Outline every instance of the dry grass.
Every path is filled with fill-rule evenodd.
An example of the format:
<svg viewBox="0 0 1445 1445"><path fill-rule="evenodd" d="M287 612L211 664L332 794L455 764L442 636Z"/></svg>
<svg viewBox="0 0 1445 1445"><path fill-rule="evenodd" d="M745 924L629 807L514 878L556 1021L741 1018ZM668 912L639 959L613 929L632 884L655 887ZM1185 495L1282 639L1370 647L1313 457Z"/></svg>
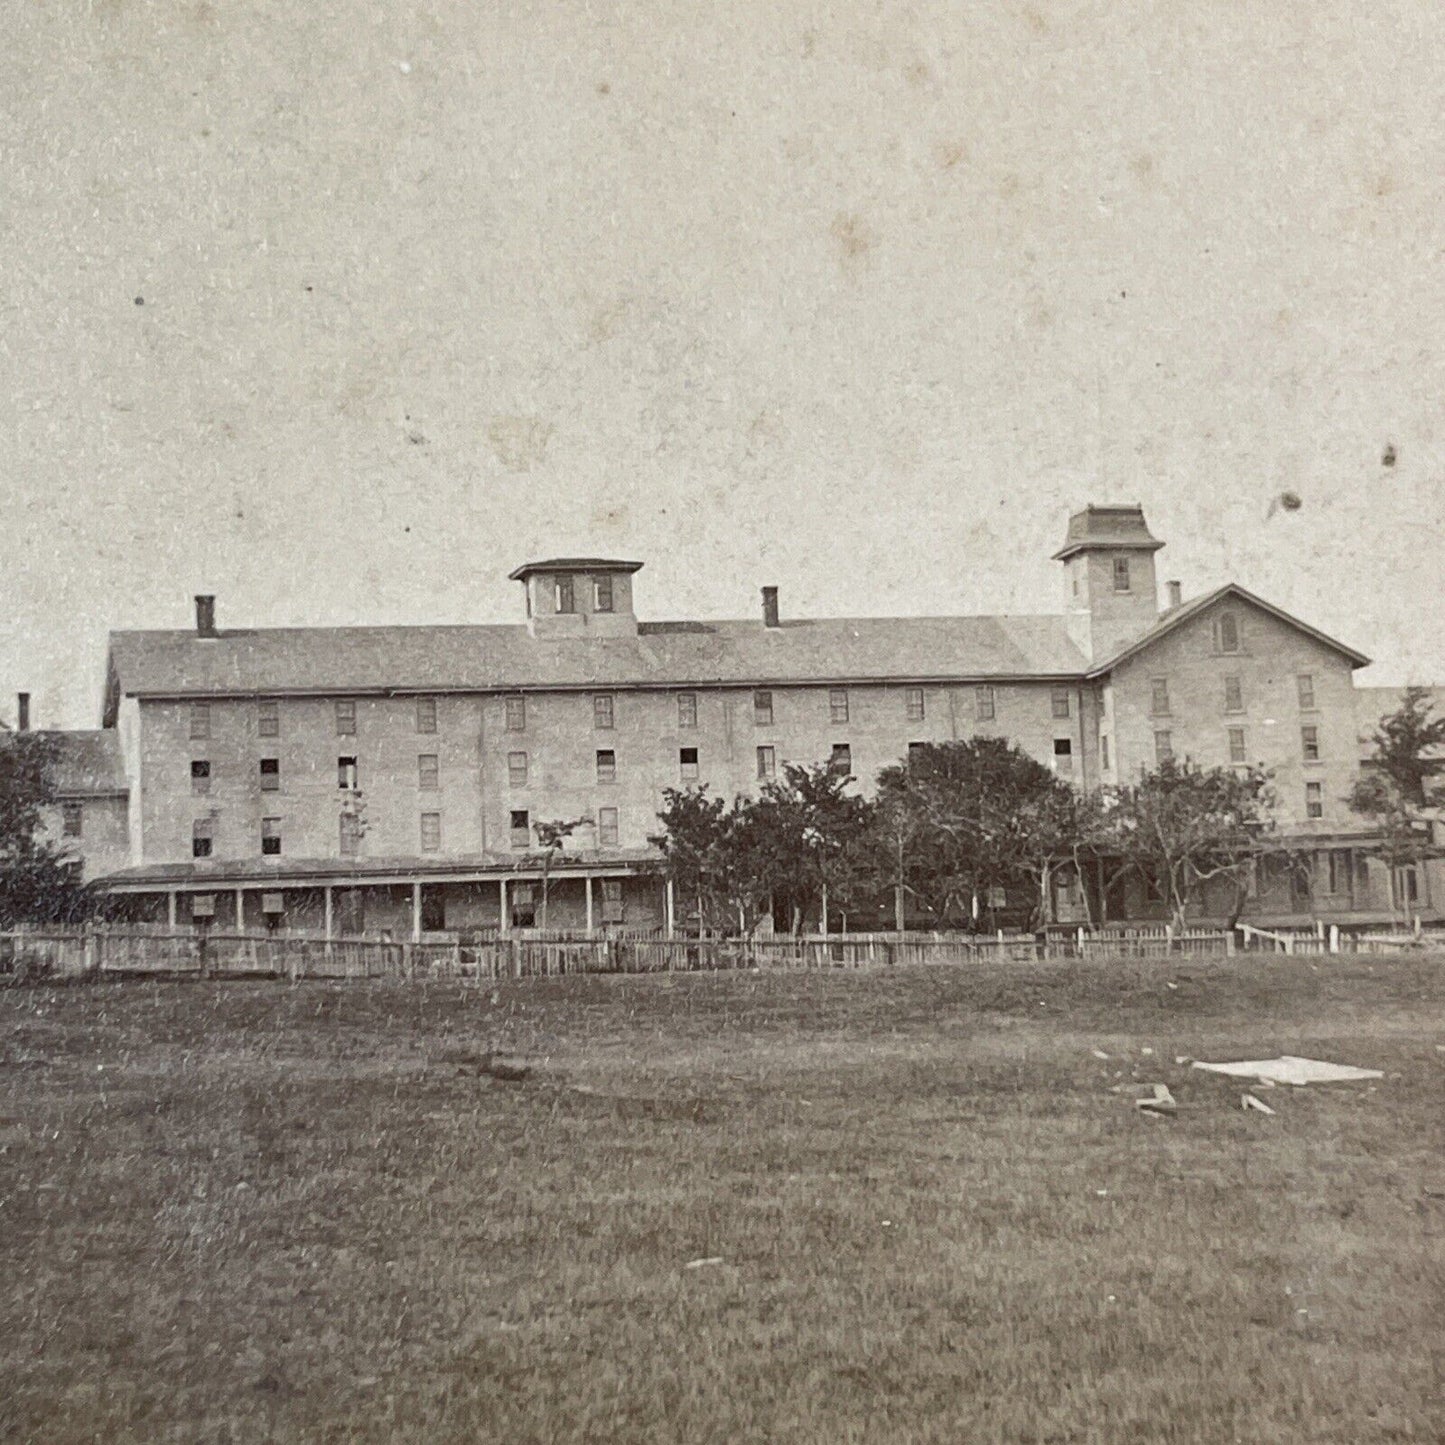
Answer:
<svg viewBox="0 0 1445 1445"><path fill-rule="evenodd" d="M1445 1440L1440 1384L1445 1208L1445 971L1440 960L1284 959L857 975L555 979L491 987L243 984L113 985L0 993L0 1262L0 1437L43 1441L851 1441L1342 1442ZM1256 1056L1284 1050L1384 1068L1381 1083L1267 1092L1277 1118L1241 1112L1239 1084L1174 1064L1174 1056ZM533 1053L539 1065L521 1085L479 1076L475 1061L493 1040ZM1174 1120L1143 1118L1117 1085L1165 1079L1181 1104Z"/></svg>

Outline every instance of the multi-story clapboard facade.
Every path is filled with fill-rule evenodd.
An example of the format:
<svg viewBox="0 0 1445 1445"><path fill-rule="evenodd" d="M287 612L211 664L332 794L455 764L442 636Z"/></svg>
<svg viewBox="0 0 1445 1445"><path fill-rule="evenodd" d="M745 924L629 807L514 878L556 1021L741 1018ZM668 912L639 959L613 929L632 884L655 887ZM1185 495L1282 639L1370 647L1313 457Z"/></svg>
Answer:
<svg viewBox="0 0 1445 1445"><path fill-rule="evenodd" d="M641 563L602 558L559 558L518 567L526 619L513 625L260 630L216 626L212 598L198 598L194 629L112 634L102 724L128 799L128 859L92 868L136 916L162 921L411 934L539 923L538 823L582 820L550 867L548 927L666 928L674 920L648 844L664 788L703 783L724 796L752 791L788 763L838 759L864 788L914 743L1004 735L1082 788L1122 782L1169 753L1207 765L1260 763L1274 771L1282 827L1316 851L1314 882L1263 876L1246 910L1259 919L1366 919L1389 914L1392 879L1363 850L1366 830L1345 804L1375 712L1362 719L1352 673L1369 659L1233 584L1185 602L1171 583L1161 606L1154 539L1138 506L1088 508L1070 517L1061 563L1065 608L1053 615L804 620L782 617L776 588L764 588L760 615L744 621L639 622L633 603ZM1133 881L1106 901L1114 916L1148 916L1161 906ZM1063 879L1059 916L1079 916L1078 883ZM1430 912L1427 880L1410 883L1415 907Z"/></svg>

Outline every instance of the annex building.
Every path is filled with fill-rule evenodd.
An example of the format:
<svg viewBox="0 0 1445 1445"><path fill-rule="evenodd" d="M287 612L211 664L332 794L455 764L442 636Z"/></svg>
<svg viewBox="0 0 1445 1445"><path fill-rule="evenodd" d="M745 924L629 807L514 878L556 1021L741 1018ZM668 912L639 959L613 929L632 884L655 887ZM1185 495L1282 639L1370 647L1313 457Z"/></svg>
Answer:
<svg viewBox="0 0 1445 1445"><path fill-rule="evenodd" d="M1125 780L1171 753L1205 765L1259 763L1273 770L1282 827L1313 849L1314 877L1261 877L1245 913L1257 922L1362 922L1385 918L1401 896L1426 917L1438 916L1427 878L1399 877L1365 854L1367 831L1345 802L1359 767L1362 738L1390 705L1378 690L1356 690L1352 675L1370 659L1233 583L1186 601L1172 582L1161 600L1154 538L1139 506L1090 506L1072 516L1058 552L1064 606L1052 615L807 619L784 617L776 588L764 587L758 616L732 621L642 621L634 607L641 562L602 558L553 558L517 567L523 620L503 625L268 629L217 626L213 598L197 597L194 629L111 633L101 730L64 735L67 786L55 827L133 919L417 937L431 932L535 926L540 896L539 822L584 819L550 867L548 927L666 929L677 923L649 843L663 789L703 782L722 796L751 792L790 762L838 761L864 788L916 743L1001 734L1085 789ZM1162 916L1162 903L1133 879L1101 904L1113 919ZM1063 876L1054 902L1061 921L1084 917L1082 882Z"/></svg>

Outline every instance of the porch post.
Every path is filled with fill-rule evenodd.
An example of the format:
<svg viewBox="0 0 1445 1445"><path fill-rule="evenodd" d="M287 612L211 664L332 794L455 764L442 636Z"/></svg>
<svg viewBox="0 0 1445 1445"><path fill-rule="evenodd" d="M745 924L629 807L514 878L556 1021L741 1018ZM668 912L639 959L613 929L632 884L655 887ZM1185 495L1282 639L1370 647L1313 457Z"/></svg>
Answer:
<svg viewBox="0 0 1445 1445"><path fill-rule="evenodd" d="M177 894L175 890L170 890L167 895L167 917L169 930L174 931L177 927Z"/></svg>
<svg viewBox="0 0 1445 1445"><path fill-rule="evenodd" d="M244 890L238 885L235 890L235 906L236 928L238 933L243 933L245 928Z"/></svg>
<svg viewBox="0 0 1445 1445"><path fill-rule="evenodd" d="M422 914L421 892L422 886L419 880L414 880L412 886L412 921L411 936L413 942L419 942L421 936Z"/></svg>
<svg viewBox="0 0 1445 1445"><path fill-rule="evenodd" d="M673 938L675 930L675 909L674 886L672 878L668 877L665 882L665 929L667 938Z"/></svg>
<svg viewBox="0 0 1445 1445"><path fill-rule="evenodd" d="M584 877L585 893L585 907L586 929L589 934L593 931L594 925L593 896L593 877L589 874Z"/></svg>
<svg viewBox="0 0 1445 1445"><path fill-rule="evenodd" d="M829 921L828 906L828 889L825 882L822 887L821 906L821 933L826 936L829 931L828 925Z"/></svg>
<svg viewBox="0 0 1445 1445"><path fill-rule="evenodd" d="M331 941L334 935L333 930L333 887L327 884L323 889L324 897L324 934L327 941Z"/></svg>
<svg viewBox="0 0 1445 1445"><path fill-rule="evenodd" d="M499 924L500 932L505 935L510 933L510 922L508 906L508 894L507 879L503 876L499 881Z"/></svg>

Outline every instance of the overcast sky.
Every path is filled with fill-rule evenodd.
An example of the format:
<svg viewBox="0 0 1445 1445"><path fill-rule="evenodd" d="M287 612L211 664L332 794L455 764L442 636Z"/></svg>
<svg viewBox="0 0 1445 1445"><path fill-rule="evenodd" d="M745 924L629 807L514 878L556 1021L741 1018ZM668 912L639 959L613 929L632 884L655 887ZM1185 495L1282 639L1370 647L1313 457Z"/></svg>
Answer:
<svg viewBox="0 0 1445 1445"><path fill-rule="evenodd" d="M785 615L1056 611L1063 601L1055 550L1070 510L1090 501L1141 501L1187 596L1231 577L1378 659L1361 681L1445 680L1445 297L1445 35L1434 0L1089 0L911 4L481 3L26 1L8 7L0 90L0 718L28 687L41 725L96 724L107 629L189 626L193 592L216 592L222 626L520 621L521 591L504 576L527 557L584 551L640 559L640 616L752 616L761 584L778 583ZM1303 506L1268 515L1284 488Z"/></svg>

